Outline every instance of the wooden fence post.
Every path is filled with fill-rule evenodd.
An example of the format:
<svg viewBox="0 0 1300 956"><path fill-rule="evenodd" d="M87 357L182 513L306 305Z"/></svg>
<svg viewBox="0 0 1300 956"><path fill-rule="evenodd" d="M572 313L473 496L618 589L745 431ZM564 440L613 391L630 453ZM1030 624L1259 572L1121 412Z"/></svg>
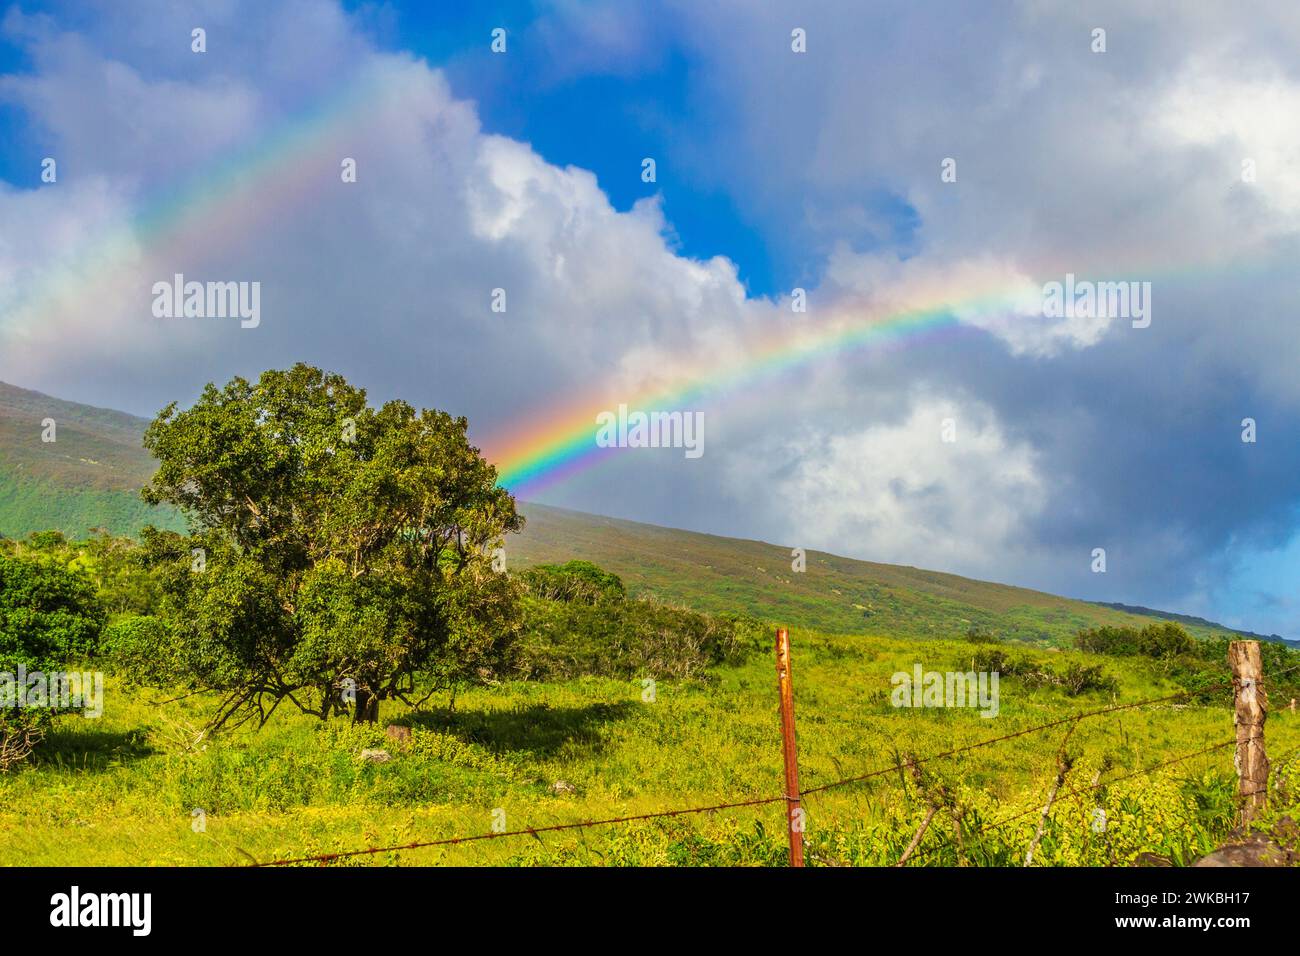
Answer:
<svg viewBox="0 0 1300 956"><path fill-rule="evenodd" d="M1242 799L1242 822L1247 825L1266 803L1269 766L1265 750L1264 733L1267 699L1262 684L1262 665L1259 642L1255 641L1231 641L1227 657L1232 668L1235 705L1236 749L1235 760L1239 781L1239 793Z"/></svg>
<svg viewBox="0 0 1300 956"><path fill-rule="evenodd" d="M779 685L786 802L786 825L789 842L789 858L791 867L804 867L804 848L803 844L804 816L801 806L798 775L789 635L787 629L781 628L776 630L776 665Z"/></svg>

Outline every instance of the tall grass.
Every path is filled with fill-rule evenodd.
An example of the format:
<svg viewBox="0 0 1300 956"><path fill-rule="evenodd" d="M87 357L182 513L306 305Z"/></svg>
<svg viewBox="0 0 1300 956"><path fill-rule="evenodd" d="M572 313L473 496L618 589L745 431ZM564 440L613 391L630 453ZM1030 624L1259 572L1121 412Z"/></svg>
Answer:
<svg viewBox="0 0 1300 956"><path fill-rule="evenodd" d="M444 698L418 713L389 705L383 719L412 727L409 744L388 740L384 729L279 712L262 731L242 730L210 739L200 732L212 702L204 696L133 689L110 679L102 719L62 716L34 764L0 778L0 835L9 864L229 864L487 832L499 808L509 829L656 811L781 793L779 728L772 661L762 655L711 669L708 680L660 681L650 703L639 679L579 678L550 683L517 682L460 693L452 710ZM973 709L896 709L890 705L890 677L895 671L969 669L973 645L963 641L918 641L795 633L794 670L801 781L806 788L890 765L909 753L932 754L1108 704L1171 694L1179 689L1154 662L1073 652L1024 651L1041 665L1062 671L1070 661L1101 668L1116 681L1113 693L1086 691L1073 697L1060 687L1008 678L1002 681L999 717L985 720ZM1045 802L1064 726L926 764L923 792L910 774L892 773L807 798L809 860L814 865L889 865L898 860L939 789L949 795L954 808L935 817L915 864L1020 865L1039 815L979 834L981 828ZM1183 864L1220 842L1234 824L1232 752L1231 747L1158 773L1056 802L1034 864L1124 865L1150 853ZM780 865L786 857L781 804L685 817L354 858L348 864ZM1067 745L1075 761L1066 789L1087 784L1105 763L1103 782L1233 737L1231 708L1216 702L1154 705L1081 722ZM1276 773L1272 816L1300 812L1300 761ZM1266 740L1274 754L1300 744L1297 718L1282 711L1269 717ZM392 756L382 764L361 759L362 750L383 748ZM1098 809L1106 813L1105 832L1094 829ZM203 810L204 830L193 829L195 809Z"/></svg>

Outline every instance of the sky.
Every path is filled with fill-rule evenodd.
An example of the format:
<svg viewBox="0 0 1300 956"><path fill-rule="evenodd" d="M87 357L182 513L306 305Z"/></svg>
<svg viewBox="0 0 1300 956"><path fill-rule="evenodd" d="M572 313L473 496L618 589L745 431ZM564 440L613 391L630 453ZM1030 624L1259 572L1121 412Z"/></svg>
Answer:
<svg viewBox="0 0 1300 956"><path fill-rule="evenodd" d="M205 383L305 361L342 373L380 401L397 398L469 417L472 437L531 500L626 518L970 575L1078 597L1180 610L1255 631L1300 638L1300 387L1295 262L1300 217L1300 6L1263 1L1246 17L1223 3L882 2L370 3L134 0L131 4L25 3L0 6L0 381L150 417L169 401L191 402ZM619 407L703 415L703 455L672 448L596 449L596 414ZM155 316L153 284L180 273L190 280L260 283L260 321ZM1045 285L1070 277L1149 289L1148 314L1057 315L1044 308Z"/></svg>

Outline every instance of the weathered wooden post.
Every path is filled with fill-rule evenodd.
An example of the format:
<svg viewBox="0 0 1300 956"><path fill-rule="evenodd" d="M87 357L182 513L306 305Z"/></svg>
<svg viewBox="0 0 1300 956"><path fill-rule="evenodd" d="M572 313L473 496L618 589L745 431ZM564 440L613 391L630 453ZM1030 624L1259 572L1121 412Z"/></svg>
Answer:
<svg viewBox="0 0 1300 956"><path fill-rule="evenodd" d="M1239 793L1242 799L1242 822L1247 825L1266 803L1269 766L1265 750L1264 731L1267 708L1266 694L1262 686L1262 663L1259 643L1255 641L1234 641L1229 644L1228 658L1232 669L1235 704L1236 749L1235 760L1239 781Z"/></svg>
<svg viewBox="0 0 1300 956"><path fill-rule="evenodd" d="M804 848L803 844L804 816L801 806L798 775L789 635L787 629L781 628L776 630L776 665L779 685L781 725L783 744L786 808L786 824L789 842L790 866L795 867L804 867Z"/></svg>

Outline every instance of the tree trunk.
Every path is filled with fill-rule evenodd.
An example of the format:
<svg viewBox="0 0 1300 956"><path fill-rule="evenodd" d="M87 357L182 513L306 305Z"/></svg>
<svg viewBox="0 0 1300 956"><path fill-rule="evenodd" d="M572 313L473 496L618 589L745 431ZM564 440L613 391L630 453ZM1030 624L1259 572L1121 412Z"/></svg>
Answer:
<svg viewBox="0 0 1300 956"><path fill-rule="evenodd" d="M367 689L357 688L353 723L359 723L363 722L372 723L377 722L379 714L379 698L373 695Z"/></svg>

